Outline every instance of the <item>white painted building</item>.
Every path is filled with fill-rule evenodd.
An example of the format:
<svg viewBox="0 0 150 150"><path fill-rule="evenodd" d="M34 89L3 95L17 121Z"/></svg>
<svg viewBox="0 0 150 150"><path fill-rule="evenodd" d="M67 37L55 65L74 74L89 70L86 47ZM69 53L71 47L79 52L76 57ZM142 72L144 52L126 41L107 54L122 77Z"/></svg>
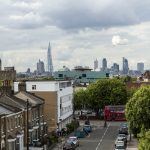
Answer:
<svg viewBox="0 0 150 150"><path fill-rule="evenodd" d="M67 123L70 123L72 119L73 111L73 89L72 85L70 81L27 81L26 84L26 91L29 92L33 93L38 96L44 99L45 100L44 113L46 121L49 127L48 127L50 131L53 130L55 130L58 126L60 130L61 129L65 127ZM14 85L14 91L17 92L18 90L18 86L19 82L15 82Z"/></svg>

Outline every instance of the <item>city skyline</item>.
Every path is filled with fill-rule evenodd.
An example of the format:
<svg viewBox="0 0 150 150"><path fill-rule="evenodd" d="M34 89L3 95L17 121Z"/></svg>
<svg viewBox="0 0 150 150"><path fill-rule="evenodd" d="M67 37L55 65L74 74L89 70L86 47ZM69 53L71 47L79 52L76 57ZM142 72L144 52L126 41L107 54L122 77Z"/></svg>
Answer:
<svg viewBox="0 0 150 150"><path fill-rule="evenodd" d="M51 3L47 0L42 1L38 0L33 0L29 1L25 0L21 1L6 0L0 2L0 7L2 12L0 16L1 21L0 28L1 35L0 36L1 43L0 44L0 57L2 60L4 66L8 66L15 65L16 70L23 71L27 68L36 68L36 62L39 58L45 62L47 58L46 54L47 48L47 44L50 40L53 48L52 52L53 56L53 65L56 71L64 65L72 68L76 65L80 65L93 67L93 60L99 56L101 58L107 58L109 61L108 66L114 63L114 59L120 66L122 62L121 58L124 57L129 60L129 68L136 69L137 65L137 62L144 62L145 66L145 69L150 69L150 42L149 44L150 38L149 34L150 26L150 9L149 7L150 1L146 0L141 2L140 0L134 1L116 1L112 0L104 1L99 1L83 0L79 3L73 0L71 3L69 0L64 1L62 0L59 1L59 8L58 6L58 2L51 1Z"/></svg>

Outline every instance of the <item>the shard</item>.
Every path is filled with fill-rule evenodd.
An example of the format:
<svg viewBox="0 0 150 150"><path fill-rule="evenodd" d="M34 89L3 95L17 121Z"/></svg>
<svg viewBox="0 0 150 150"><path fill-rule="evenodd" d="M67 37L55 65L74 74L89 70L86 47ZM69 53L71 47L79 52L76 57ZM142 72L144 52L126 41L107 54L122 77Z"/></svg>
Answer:
<svg viewBox="0 0 150 150"><path fill-rule="evenodd" d="M53 66L52 59L51 50L50 41L49 44L47 54L47 59L48 69L49 75L51 75L52 77L53 73Z"/></svg>

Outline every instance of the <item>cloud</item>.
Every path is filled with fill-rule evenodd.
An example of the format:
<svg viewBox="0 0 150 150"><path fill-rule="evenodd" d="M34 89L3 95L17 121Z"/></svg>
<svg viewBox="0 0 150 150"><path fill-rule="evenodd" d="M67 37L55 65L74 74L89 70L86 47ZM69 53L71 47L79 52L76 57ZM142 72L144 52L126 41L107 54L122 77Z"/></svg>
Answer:
<svg viewBox="0 0 150 150"><path fill-rule="evenodd" d="M124 45L128 44L128 39L122 38L118 35L116 35L112 37L112 44L115 46L120 45Z"/></svg>
<svg viewBox="0 0 150 150"><path fill-rule="evenodd" d="M0 2L0 7L1 11L0 18L3 25L9 28L19 28L26 29L35 28L39 28L47 26L55 26L67 30L76 30L81 29L92 28L99 29L112 27L117 26L125 26L134 24L138 24L142 22L149 21L150 19L150 1L146 0L140 1L142 0L80 0L80 2L73 0L55 0L57 1L49 0L21 0L23 1L17 0L11 0L5 1ZM25 19L31 15L31 19ZM22 21L19 20L22 19ZM23 20L24 17L24 22Z"/></svg>
<svg viewBox="0 0 150 150"><path fill-rule="evenodd" d="M150 7L150 0L82 0L79 1L73 0L20 0L4 0L0 2L0 11L1 9L0 18L0 57L2 57L4 66L14 64L18 72L19 71L25 71L29 66L32 70L36 68L36 63L40 58L46 63L46 52L49 41L52 43L52 50L53 62L55 70L65 65L71 68L77 65L81 65L93 67L93 61L96 57L99 60L105 57L108 59L108 64L115 62L122 64L122 56L126 57L129 61L134 60L133 68L136 68L136 62L144 59L146 68L150 68L149 58L150 54L149 48L150 48ZM120 46L113 47L111 42L112 38L115 45L126 44L120 48Z"/></svg>

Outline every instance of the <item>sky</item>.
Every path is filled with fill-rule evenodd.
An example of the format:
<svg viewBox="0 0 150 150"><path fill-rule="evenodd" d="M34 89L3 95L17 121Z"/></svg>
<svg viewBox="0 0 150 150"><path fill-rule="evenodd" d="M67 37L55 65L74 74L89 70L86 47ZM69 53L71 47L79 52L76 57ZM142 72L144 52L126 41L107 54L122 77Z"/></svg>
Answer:
<svg viewBox="0 0 150 150"><path fill-rule="evenodd" d="M99 67L101 67L101 62L103 58L107 59L109 68L114 63L120 64L120 69L122 69L122 57L125 57L129 60L129 69L136 69L137 62L145 62L145 69L150 69L150 0L0 0L0 56L3 66L15 66L17 72L23 72L30 68L33 72L36 68L36 64L40 58L40 60L44 61L46 68L47 60L46 55L49 41L51 44L52 54L54 70L58 70L64 65L70 68L80 65L93 67L95 58L99 60Z"/></svg>

